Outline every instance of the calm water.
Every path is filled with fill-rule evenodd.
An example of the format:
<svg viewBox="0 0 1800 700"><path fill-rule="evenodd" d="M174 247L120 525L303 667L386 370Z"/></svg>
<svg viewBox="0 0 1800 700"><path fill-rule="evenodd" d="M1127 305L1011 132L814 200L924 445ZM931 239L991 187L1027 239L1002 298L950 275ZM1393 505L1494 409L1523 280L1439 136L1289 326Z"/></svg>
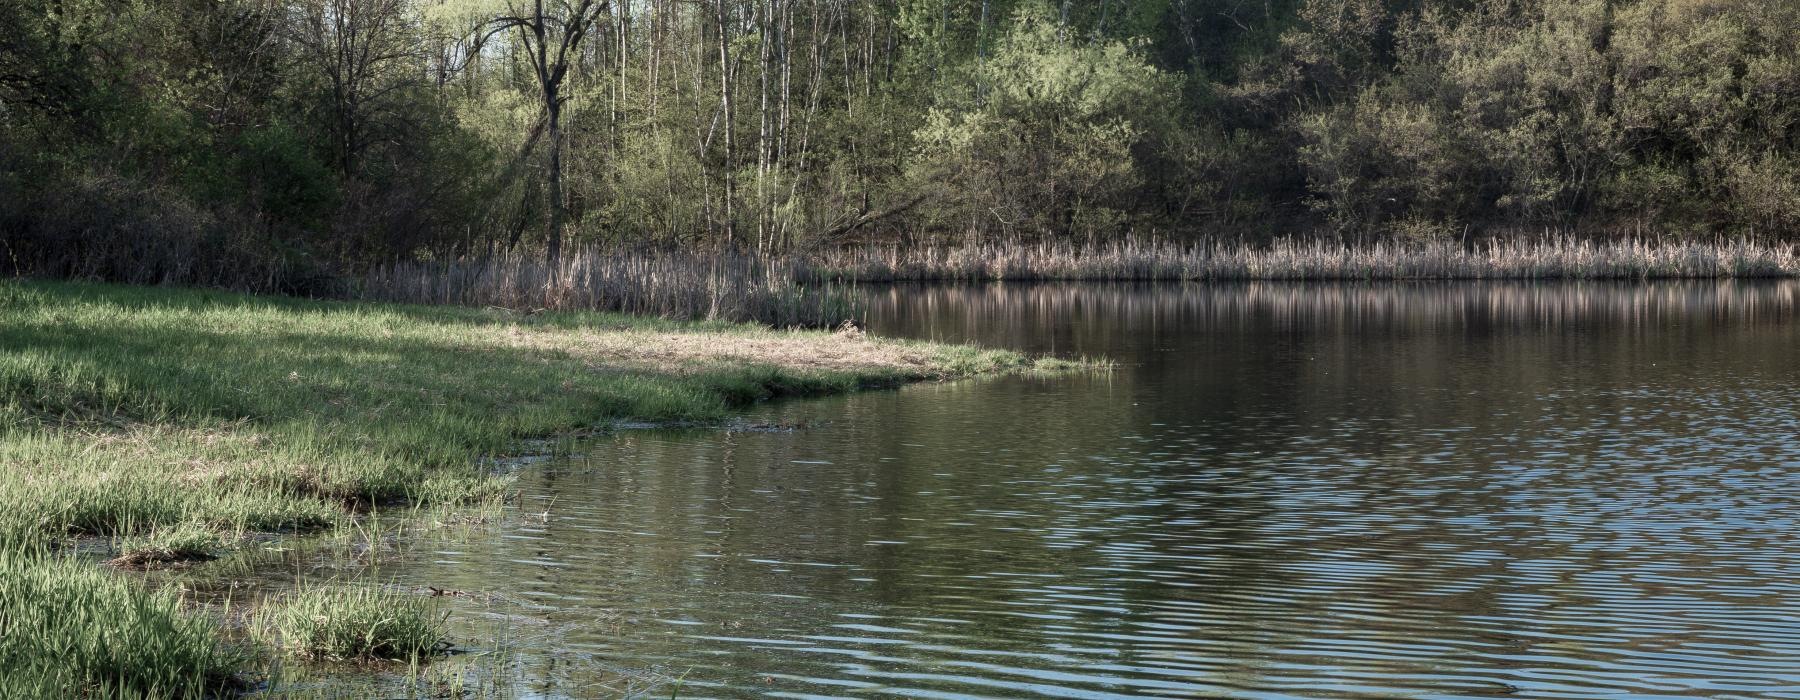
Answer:
<svg viewBox="0 0 1800 700"><path fill-rule="evenodd" d="M796 430L629 431L522 472L523 504L511 523L470 536L428 541L381 572L405 585L454 589L471 647L498 629L516 655L499 680L523 696L592 697L637 692L685 697L1561 697L1800 697L1800 285L1707 283L1662 285L1112 286L899 287L872 292L874 333L1117 359L1111 375L970 381L763 407L750 419Z"/></svg>

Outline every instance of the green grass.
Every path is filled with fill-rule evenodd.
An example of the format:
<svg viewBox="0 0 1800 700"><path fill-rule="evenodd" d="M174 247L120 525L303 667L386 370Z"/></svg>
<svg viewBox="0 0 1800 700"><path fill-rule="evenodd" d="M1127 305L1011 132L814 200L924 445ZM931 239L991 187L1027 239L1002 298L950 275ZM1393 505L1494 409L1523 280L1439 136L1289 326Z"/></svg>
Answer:
<svg viewBox="0 0 1800 700"><path fill-rule="evenodd" d="M148 590L137 582L107 573L87 562L24 550L0 550L0 697L109 697L178 698L207 696L236 685L232 674L244 660L221 643L215 623L183 611L178 595L168 590Z"/></svg>
<svg viewBox="0 0 1800 700"><path fill-rule="evenodd" d="M23 669L36 688L58 687L63 695L97 687L155 694L204 685L223 656L188 664L211 639L205 625L179 616L169 595L135 589L131 579L65 561L24 558L18 552L61 546L77 536L109 538L119 547L121 569L206 559L255 533L302 532L354 523L354 513L403 503L408 510L492 501L506 489L506 476L482 469L529 437L566 434L625 420L701 423L720 421L742 404L775 396L835 393L920 379L1064 367L1008 352L866 338L857 332L790 332L717 322L679 322L599 313L549 312L525 316L501 310L323 302L207 291L69 283L0 281L0 504L0 552L10 552L3 566L25 578L0 582L7 598L0 621L10 664L46 664ZM426 635L417 614L354 641L372 622L369 610L397 601L335 591L303 591L284 607L319 614L270 618L283 640L303 639L308 656L352 658L415 652ZM17 642L17 619L52 627L52 611L71 606L84 627L50 630L42 642ZM176 678L160 668L177 660L201 675ZM143 652L104 648L98 640L129 640Z"/></svg>
<svg viewBox="0 0 1800 700"><path fill-rule="evenodd" d="M445 614L427 598L369 586L305 584L265 605L252 624L255 634L273 647L305 659L335 661L373 661L384 660L416 662L438 652L445 637Z"/></svg>

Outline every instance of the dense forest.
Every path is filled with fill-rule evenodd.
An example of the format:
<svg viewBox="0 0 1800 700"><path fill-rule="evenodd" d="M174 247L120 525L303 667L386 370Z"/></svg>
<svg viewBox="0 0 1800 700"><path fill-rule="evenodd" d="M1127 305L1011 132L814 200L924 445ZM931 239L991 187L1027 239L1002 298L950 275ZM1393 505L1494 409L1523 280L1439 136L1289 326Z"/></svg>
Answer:
<svg viewBox="0 0 1800 700"><path fill-rule="evenodd" d="M1800 3L1748 0L256 0L7 0L0 7L0 259L12 272L280 287L399 260L442 260L521 249L552 258L573 244L779 253L874 240L905 244L1125 240L1444 240L1544 234L1782 238L1800 222Z"/></svg>

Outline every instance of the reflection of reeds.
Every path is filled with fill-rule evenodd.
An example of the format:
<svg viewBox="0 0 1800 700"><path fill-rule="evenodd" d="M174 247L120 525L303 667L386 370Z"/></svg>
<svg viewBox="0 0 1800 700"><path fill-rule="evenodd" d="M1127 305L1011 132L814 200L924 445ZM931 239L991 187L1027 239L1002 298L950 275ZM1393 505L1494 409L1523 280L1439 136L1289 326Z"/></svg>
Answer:
<svg viewBox="0 0 1800 700"><path fill-rule="evenodd" d="M802 285L798 281L809 276L801 262L787 258L768 259L732 254L712 255L672 252L619 252L590 248L571 251L554 270L534 255L514 253L479 260L438 263L404 263L374 270L357 285L356 296L372 300L512 308L601 310L675 318L756 321L776 326L835 326L855 316L855 304L848 292L833 284Z"/></svg>
<svg viewBox="0 0 1800 700"><path fill-rule="evenodd" d="M1606 282L1543 283L1508 281L1446 284L1381 283L1355 284L1278 281L1183 285L1060 283L896 286L868 293L868 312L872 326L901 334L1014 346L1057 328L1101 338L1151 335L1173 328L1235 329L1250 324L1272 328L1354 328L1363 331L1480 325L1529 330L1557 330L1573 326L1642 327L1674 322L1687 326L1785 326L1800 316L1800 281L1689 280L1642 284Z"/></svg>
<svg viewBox="0 0 1800 700"><path fill-rule="evenodd" d="M1563 238L1497 240L1470 246L1453 243L1412 245L1381 243L1353 246L1321 241L1282 240L1263 248L1216 242L1197 244L1126 242L1086 246L1056 243L1008 243L956 248L881 249L867 248L832 251L821 256L813 273L823 278L868 281L937 280L1222 280L1245 279L1320 280L1413 279L1617 279L1793 276L1800 273L1800 259L1792 246L1770 245L1741 240L1710 242L1597 241Z"/></svg>

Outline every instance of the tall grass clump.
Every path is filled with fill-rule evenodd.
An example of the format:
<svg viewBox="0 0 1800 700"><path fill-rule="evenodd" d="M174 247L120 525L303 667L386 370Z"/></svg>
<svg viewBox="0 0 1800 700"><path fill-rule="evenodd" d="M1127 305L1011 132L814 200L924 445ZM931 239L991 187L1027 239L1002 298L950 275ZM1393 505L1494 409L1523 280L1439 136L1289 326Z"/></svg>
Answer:
<svg viewBox="0 0 1800 700"><path fill-rule="evenodd" d="M442 650L445 637L445 614L427 598L382 588L367 586L316 584L300 584L294 591L266 603L251 625L256 634L268 644L303 659L333 661L401 661L416 662Z"/></svg>
<svg viewBox="0 0 1800 700"><path fill-rule="evenodd" d="M189 522L176 525L157 528L144 533L121 537L116 547L119 553L109 564L126 569L142 569L207 561L214 558L214 550L219 548L221 536L202 523Z"/></svg>
<svg viewBox="0 0 1800 700"><path fill-rule="evenodd" d="M0 549L0 697L45 697L193 698L217 694L236 685L232 674L244 659L222 643L215 622L183 611L179 595L168 589L152 590L78 560L22 549Z"/></svg>

